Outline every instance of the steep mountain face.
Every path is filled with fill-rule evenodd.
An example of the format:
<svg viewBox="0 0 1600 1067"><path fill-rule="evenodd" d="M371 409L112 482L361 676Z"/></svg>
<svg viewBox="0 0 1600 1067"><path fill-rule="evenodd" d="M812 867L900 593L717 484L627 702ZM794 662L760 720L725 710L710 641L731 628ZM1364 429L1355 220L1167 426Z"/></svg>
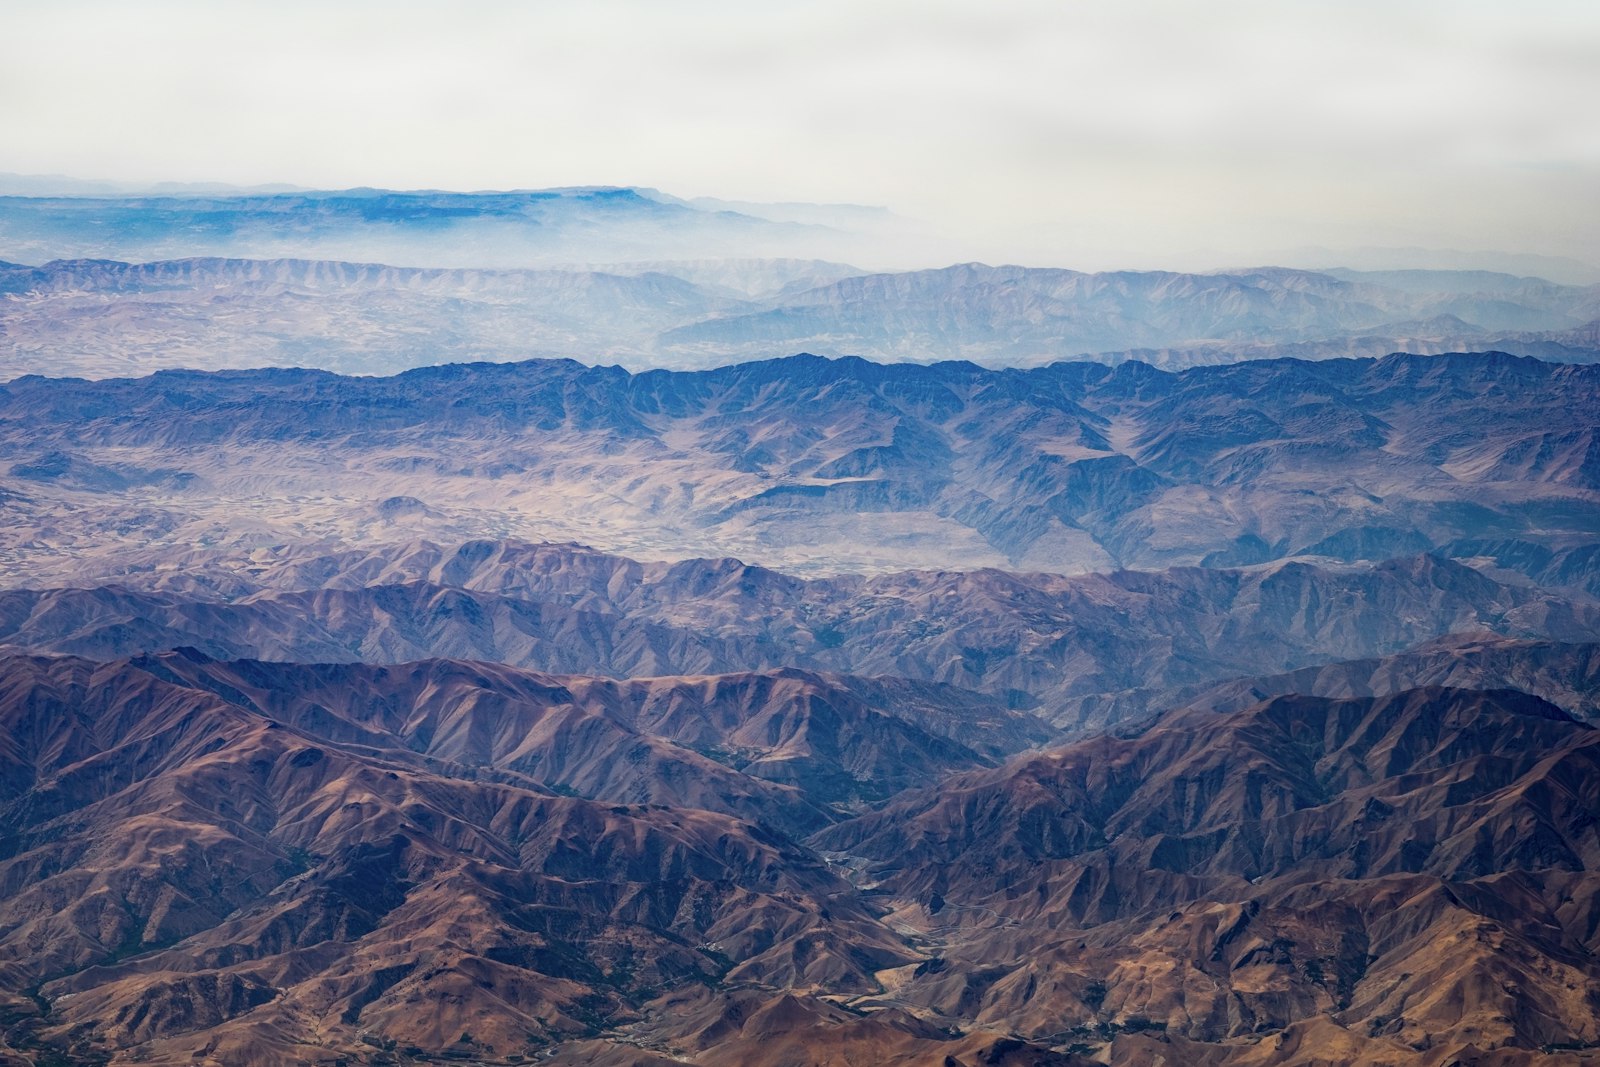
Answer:
<svg viewBox="0 0 1600 1067"><path fill-rule="evenodd" d="M1554 550L1538 544L1514 538L1500 539L1475 539L1469 538L1449 543L1443 550L1447 555L1472 561L1473 565L1486 570L1496 569L1526 576L1545 587L1580 589L1593 596L1600 596L1600 545L1591 540Z"/></svg>
<svg viewBox="0 0 1600 1067"><path fill-rule="evenodd" d="M1314 272L1270 268L1220 273L1125 272L1097 273L967 263L935 270L875 274L794 253L842 255L838 230L736 214L714 214L622 189L481 198L415 195L227 197L205 203L172 242L163 227L186 216L182 200L166 201L171 220L150 219L150 202L50 201L0 197L0 258L41 249L41 267L0 263L0 327L11 341L0 378L39 373L108 377L175 368L301 366L351 373L388 373L446 362L573 356L637 367L704 368L796 351L919 363L965 358L991 366L1034 367L1065 359L1138 360L1170 370L1280 356L1313 359L1498 350L1568 363L1600 360L1600 290L1485 272ZM125 211L148 217L148 240L132 241L114 222ZM193 255L198 247L210 257L126 263L105 256ZM302 232L288 236L281 217L304 214ZM476 237L478 256L463 255L458 242ZM55 227L55 235L24 236L38 226ZM651 227L624 226L624 219L644 217Z"/></svg>
<svg viewBox="0 0 1600 1067"><path fill-rule="evenodd" d="M186 651L103 665L66 657L13 657L0 664L0 982L7 995L5 1045L18 1055L163 1064L506 1062L512 1056L575 1064L1081 1064L1089 1053L1116 1062L1305 1063L1309 1054L1362 1063L1545 1062L1543 1049L1572 1049L1570 1064L1600 1048L1600 880L1600 734L1526 693L1431 688L1370 700L1281 697L1231 714L1175 712L1135 737L1093 739L946 778L799 842L763 819L788 817L772 797L798 791L820 810L834 784L827 775L764 776L770 763L872 752L874 738L897 737L906 755L850 767L863 781L894 774L919 751L991 762L917 722L998 738L1005 723L930 714L924 688L871 731L845 709L852 684L893 697L897 686L782 672L755 677L610 681L531 674L480 662L347 667L212 661ZM612 753L635 784L695 777L701 792L661 805L556 794L556 779L606 793L618 783L594 760L577 777L564 752ZM614 735L662 746L636 761ZM673 737L720 743L664 757Z"/></svg>
<svg viewBox="0 0 1600 1067"><path fill-rule="evenodd" d="M1464 1062L1497 1048L1493 1062L1531 1062L1541 1049L1598 1047L1600 852L1600 734L1534 697L1507 691L1420 689L1372 700L1281 697L1229 715L1193 711L1167 717L1137 737L1095 739L947 781L818 835L818 844L861 859L905 927L919 929L938 950L937 964L907 970L893 1000L987 1021L1004 1019L1025 1035L1112 1040L1112 1062L1313 1062Z"/></svg>
<svg viewBox="0 0 1600 1067"><path fill-rule="evenodd" d="M326 737L215 695L230 680L260 687L270 666L202 664L170 656L158 661L100 666L73 659L11 659L0 672L5 769L1 806L8 829L0 862L0 982L11 995L35 989L52 1010L41 1017L16 996L10 1044L56 1043L88 1057L98 1049L138 1049L147 1062L188 1062L191 1054L231 1064L299 1062L310 1035L342 1054L362 1047L363 1038L484 1057L529 1050L627 1015L665 984L822 985L838 993L875 989L872 972L915 959L814 854L758 825L697 808L606 804L553 794L513 771L432 756L401 743L381 748L376 727L349 743L359 724L284 694L295 719L328 728ZM183 670L207 672L205 687L183 684ZM361 711L381 720L371 696Z"/></svg>
<svg viewBox="0 0 1600 1067"><path fill-rule="evenodd" d="M1134 363L1114 369L1084 364L992 373L971 365L891 366L800 357L697 374L628 372L567 362L443 367L377 380L303 371L157 375L132 381L17 380L0 390L0 486L12 524L0 535L0 566L12 584L74 583L123 568L138 547L166 554L203 544L242 551L304 541L574 540L617 551L670 556L739 555L816 573L995 566L1066 573L1191 565L1230 566L1308 555L1351 561L1385 559L1438 547L1511 561L1591 550L1600 519L1600 370L1489 355L1326 362L1265 361L1168 375ZM1593 580L1581 558L1569 567L1579 581Z"/></svg>
<svg viewBox="0 0 1600 1067"><path fill-rule="evenodd" d="M386 663L436 657L488 660L560 673L623 677L760 671L784 667L909 678L989 694L977 699L951 690L930 690L929 704L952 709L973 700L1025 709L1061 728L1083 731L1156 710L1202 684L1333 661L1392 654L1447 634L1487 630L1515 637L1584 642L1600 631L1600 610L1592 601L1495 581L1459 563L1424 555L1374 566L1323 568L1297 563L1234 570L1194 569L1072 577L999 573L916 572L873 578L800 579L727 560L646 565L567 546L473 543L451 549L420 543L395 553L357 550L325 556L235 562L207 578L228 594L195 589L187 567L142 575L171 589L146 592L120 587L0 591L0 648L112 658L189 645L215 657ZM896 705L901 694L858 690L869 703Z"/></svg>
<svg viewBox="0 0 1600 1067"><path fill-rule="evenodd" d="M1056 733L1040 721L975 693L933 684L818 674L790 669L747 674L617 680L538 674L486 662L428 661L388 667L365 664L221 663L186 650L132 661L133 666L344 744L419 752L449 763L514 771L567 793L622 803L648 803L716 810L798 834L821 827L844 810L961 769L992 765L1013 753L1053 739Z"/></svg>
<svg viewBox="0 0 1600 1067"><path fill-rule="evenodd" d="M1341 700L1293 695L1262 702L1235 714L1189 711L1170 714L1133 737L1102 736L1030 756L1002 768L956 777L819 835L819 840L893 865L893 886L952 885L947 865L960 853L978 870L1017 862L1069 859L1106 849L1111 863L1154 858L1153 869L1200 877L1281 877L1310 864L1326 875L1356 879L1399 872L1430 872L1448 878L1492 870L1509 857L1493 850L1498 836L1515 836L1505 816L1516 811L1526 788L1558 771L1575 785L1543 837L1522 842L1532 865L1580 869L1596 860L1596 825L1582 816L1600 779L1589 781L1586 769L1600 753L1600 733L1535 697L1509 691L1417 689L1387 697ZM1440 812L1434 831L1421 830L1394 806L1396 798ZM1084 901L1086 917L1115 917L1139 902L1108 898ZM959 899L1008 898L1005 879L966 888ZM1140 852L1158 834L1167 845L1158 857ZM1029 835L1026 823L1050 811L1036 826L1055 833ZM1376 797L1366 821L1359 811ZM997 826L980 809L1009 824Z"/></svg>

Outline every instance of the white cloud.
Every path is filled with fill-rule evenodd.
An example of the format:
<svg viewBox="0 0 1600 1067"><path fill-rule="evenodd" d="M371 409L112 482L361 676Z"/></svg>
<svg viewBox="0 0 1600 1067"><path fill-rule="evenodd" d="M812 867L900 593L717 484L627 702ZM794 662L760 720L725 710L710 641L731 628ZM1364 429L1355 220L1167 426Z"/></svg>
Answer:
<svg viewBox="0 0 1600 1067"><path fill-rule="evenodd" d="M1399 243L1520 249L1590 258L1600 243L1600 120L1600 8L1590 3L1390 2L1128 0L1124 2L666 2L541 0L530 3L88 3L0 3L0 169L113 178L470 188L604 183L653 185L685 196L878 202L961 230L975 253L998 259L1119 256L1152 264L1198 246L1229 252L1307 243Z"/></svg>

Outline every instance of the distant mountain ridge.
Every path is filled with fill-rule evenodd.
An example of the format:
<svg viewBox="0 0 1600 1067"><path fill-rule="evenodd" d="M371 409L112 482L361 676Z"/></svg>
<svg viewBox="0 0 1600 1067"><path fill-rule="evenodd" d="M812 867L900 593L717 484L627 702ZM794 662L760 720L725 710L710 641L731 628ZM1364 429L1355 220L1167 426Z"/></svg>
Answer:
<svg viewBox="0 0 1600 1067"><path fill-rule="evenodd" d="M0 259L44 261L69 258L160 259L200 256L266 259L286 257L486 269L530 267L554 262L635 260L721 256L809 256L840 247L842 234L812 223L775 220L728 210L707 210L647 189L599 186L550 189L470 192L360 188L343 190L231 191L214 194L71 196L0 196Z"/></svg>
<svg viewBox="0 0 1600 1067"><path fill-rule="evenodd" d="M783 305L749 315L732 315L668 333L669 345L712 347L749 358L775 347L816 347L814 339L828 340L821 353L904 359L958 356L993 365L1029 365L1137 348L1182 347L1216 352L1211 362L1227 362L1229 345L1331 344L1339 338L1389 331L1424 319L1453 316L1442 336L1493 335L1517 330L1577 328L1600 318L1600 289L1556 286L1536 279L1498 278L1489 294L1476 290L1485 280L1472 274L1445 282L1443 272L1430 275L1442 289L1416 292L1346 271L1346 277L1283 269L1192 275L1163 272L1112 272L1089 274L1066 270L964 264L936 270L849 278L790 297Z"/></svg>
<svg viewBox="0 0 1600 1067"><path fill-rule="evenodd" d="M817 258L760 258L732 244L717 254L664 258L641 246L618 262L560 247L528 269L422 268L311 259L190 258L132 264L104 258L53 259L38 268L0 263L0 325L11 344L0 356L0 378L29 373L134 376L163 368L301 366L382 374L446 362L562 357L641 368L715 366L798 351L914 362L965 359L991 366L1038 366L1062 359L1140 360L1171 369L1277 356L1313 358L1496 349L1570 363L1600 360L1600 290L1482 272L1312 272L1273 268L1199 274L1078 271L975 264L879 275ZM433 205L417 218L381 198L355 197L340 211L378 211L374 227L422 225L418 218L456 219L452 208ZM525 210L539 212L565 201L545 197ZM500 216L477 202L468 220ZM644 211L693 209L649 202ZM526 220L515 205L503 209L507 217ZM601 214L620 209L602 198ZM306 226L329 224L319 213Z"/></svg>
<svg viewBox="0 0 1600 1067"><path fill-rule="evenodd" d="M123 575L98 588L0 590L0 650L64 653L108 661L188 645L212 657L343 663L391 663L438 657L492 661L554 673L614 677L726 674L787 668L913 680L958 689L921 694L922 706L1013 707L1075 734L1107 728L1181 702L1227 704L1235 679L1246 674L1245 687L1276 684L1260 674L1395 654L1461 632L1491 632L1520 640L1506 654L1511 663L1544 664L1550 673L1520 683L1583 715L1595 710L1585 691L1582 651L1545 651L1529 641L1592 642L1600 635L1600 604L1583 595L1563 596L1516 581L1501 584L1460 563L1424 556L1370 566L1321 568L1298 562L1240 570L1193 569L1066 578L990 571L803 580L729 559L646 564L568 546L475 542L276 558L263 551L235 560L195 555ZM1524 677L1499 674L1486 667L1453 678L1510 685ZM1359 662L1326 669L1328 679L1362 678ZM1013 722L996 736L1029 737L1026 722Z"/></svg>

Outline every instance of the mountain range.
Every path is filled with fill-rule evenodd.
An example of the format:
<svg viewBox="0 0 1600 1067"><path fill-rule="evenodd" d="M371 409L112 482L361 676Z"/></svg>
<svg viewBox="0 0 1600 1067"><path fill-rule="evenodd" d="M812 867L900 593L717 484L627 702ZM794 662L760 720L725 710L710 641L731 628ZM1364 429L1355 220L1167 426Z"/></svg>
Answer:
<svg viewBox="0 0 1600 1067"><path fill-rule="evenodd" d="M1277 356L1313 359L1496 350L1560 361L1591 362L1600 357L1600 289L1482 271L1317 272L1272 268L1203 273L1079 271L976 264L898 273L873 273L819 258L732 258L713 244L710 251L668 259L646 246L622 250L629 258L605 260L597 249L574 248L566 261L543 260L536 269L424 268L319 260L212 258L130 263L104 259L53 259L40 266L0 264L0 331L7 340L0 375L138 376L157 370L295 366L383 375L438 363L573 357L643 369L708 367L799 351L926 363L963 358L988 366L1042 366L1058 360L1140 361L1171 370ZM22 255L5 244L6 198L0 198L0 255ZM690 211L644 199L651 211ZM747 218L741 226L798 226ZM330 225L319 210L305 226ZM562 223L585 234L590 222ZM546 223L525 222L543 235Z"/></svg>
<svg viewBox="0 0 1600 1067"><path fill-rule="evenodd" d="M422 542L391 553L354 553L280 566L250 563L254 583L216 561L141 576L165 588L138 590L125 585L0 591L0 649L115 658L187 646L212 656L334 663L391 663L441 656L506 663L546 671L617 678L761 671L785 668L907 679L953 687L941 701L973 710L990 705L1030 712L1034 739L1110 726L1177 704L1241 676L1298 670L1314 674L1298 691L1321 692L1334 683L1315 676L1319 664L1390 656L1456 634L1498 634L1512 641L1511 663L1581 656L1600 632L1600 606L1590 594L1531 589L1525 579L1499 582L1457 561L1426 555L1369 566L1322 568L1299 562L1245 569L1179 569L1070 577L1000 572L908 572L872 578L801 579L726 559L648 565L565 546L472 542L450 550ZM1581 661L1521 684L1587 716L1594 709ZM1452 656L1464 677L1512 680L1512 666L1487 663L1473 675L1465 651Z"/></svg>
<svg viewBox="0 0 1600 1067"><path fill-rule="evenodd" d="M1240 567L1299 557L1357 564L1428 551L1595 592L1600 506L1600 369L1492 354L1318 361L1266 360L1168 374L1139 363L992 371L967 363L885 365L803 356L701 372L631 372L562 361L432 367L389 378L342 377L314 371L164 372L134 380L16 379L0 389L0 482L10 523L0 534L0 582L38 587L166 564L195 552L280 555L288 546L491 540L573 541L644 558L745 557L806 575L989 567L1065 574L1179 566Z"/></svg>
<svg viewBox="0 0 1600 1067"><path fill-rule="evenodd" d="M877 209L683 200L650 190L390 191L18 186L0 198L0 258L0 299L0 1065L787 1067L1336 1067L1589 1067L1600 1054L1600 288L1476 270L1080 271L976 264L884 272L904 221Z"/></svg>
<svg viewBox="0 0 1600 1067"><path fill-rule="evenodd" d="M110 258L161 259L199 254L262 259L289 257L472 268L523 267L554 262L787 255L808 245L837 244L844 235L826 226L700 206L652 190L617 186L483 192L375 189L264 191L118 196L0 196L0 244L6 258Z"/></svg>
<svg viewBox="0 0 1600 1067"><path fill-rule="evenodd" d="M928 741L960 717L926 713L915 691L878 733L902 756L926 751L925 783L859 815L835 806L839 768L773 774L783 763L859 746L861 717L834 713L851 681L794 675L592 682L440 660L383 669L218 661L184 650L111 662L19 655L0 667L1 807L0 971L12 1052L155 1063L407 1062L1074 1064L1109 1055L1113 1062L1592 1063L1596 1031L1600 734L1540 698L1512 690L1406 689L1381 698L1276 697L1233 712L1175 711L1124 737L1102 736L1007 761ZM865 782L915 767L894 759L847 768ZM966 722L992 744L1027 736ZM647 796L616 796L621 779L654 787Z"/></svg>

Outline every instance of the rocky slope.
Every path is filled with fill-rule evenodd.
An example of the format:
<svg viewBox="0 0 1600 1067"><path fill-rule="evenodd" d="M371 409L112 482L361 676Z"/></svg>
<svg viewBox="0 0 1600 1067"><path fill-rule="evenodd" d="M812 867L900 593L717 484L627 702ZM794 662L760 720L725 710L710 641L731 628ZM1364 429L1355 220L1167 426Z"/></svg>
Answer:
<svg viewBox="0 0 1600 1067"><path fill-rule="evenodd" d="M774 780L750 750L798 761L872 748L844 693L851 681L798 675L620 682L536 675L487 664L327 667L216 661L176 653L104 665L66 657L13 657L0 664L0 969L8 1048L19 1060L173 1064L540 1062L619 1065L1078 1064L1087 1056L1137 1063L1586 1063L1599 1057L1600 733L1522 692L1424 688L1366 700L1284 696L1231 713L1176 711L1135 736L1086 740L914 788L803 843L783 833L793 815L772 797L796 790L820 810L834 785L828 774ZM911 752L960 752L914 722L999 737L993 725L929 712L924 691L873 736L898 738L907 758L855 764L849 773L890 787ZM725 738L723 745L634 760L605 736ZM655 798L642 804L558 794L555 778L608 794L624 783ZM616 767L564 763L562 739L594 738ZM670 793L683 774L698 778L696 796Z"/></svg>
<svg viewBox="0 0 1600 1067"><path fill-rule="evenodd" d="M1388 695L1423 685L1473 689L1513 689L1543 698L1584 722L1600 725L1600 644L1525 641L1478 633L1451 635L1392 656L1328 664L1273 676L1236 680L1205 689L1197 695L1173 693L1168 702L1176 704L1185 698L1191 706L1232 712L1273 696L1300 694L1343 698Z"/></svg>
<svg viewBox="0 0 1600 1067"><path fill-rule="evenodd" d="M962 775L819 835L819 844L861 858L901 920L938 948L937 963L906 970L892 1000L986 1022L1003 1019L1023 1034L1100 1046L1110 1037L1113 1062L1403 1063L1532 1062L1551 1049L1600 1049L1600 972L1596 941L1600 851L1600 734L1536 698L1507 691L1420 689L1376 699L1277 698L1228 715L1194 711L1170 716L1137 737L1096 739L1020 760L999 770Z"/></svg>
<svg viewBox="0 0 1600 1067"><path fill-rule="evenodd" d="M875 989L874 971L915 958L814 854L762 826L699 808L608 804L556 795L522 774L392 746L347 741L354 724L307 706L297 719L330 727L326 737L183 683L169 661L99 666L73 659L9 659L0 673L5 769L0 805L7 829L0 861L0 982L13 998L11 1045L67 1045L79 1056L120 1049L158 1063L201 1059L233 1065L316 1061L318 1046L346 1056L365 1042L498 1058L585 1033L628 1014L666 985L738 982L781 988L820 985L841 994Z"/></svg>
<svg viewBox="0 0 1600 1067"><path fill-rule="evenodd" d="M1051 740L1056 733L1035 718L968 690L891 678L871 679L784 669L745 674L615 679L539 674L484 662L435 660L395 665L219 662L187 650L132 660L129 666L346 745L414 751L448 763L513 771L564 793L617 802L702 808L765 823L796 836L834 820L844 811L961 769L993 765L1016 752Z"/></svg>

